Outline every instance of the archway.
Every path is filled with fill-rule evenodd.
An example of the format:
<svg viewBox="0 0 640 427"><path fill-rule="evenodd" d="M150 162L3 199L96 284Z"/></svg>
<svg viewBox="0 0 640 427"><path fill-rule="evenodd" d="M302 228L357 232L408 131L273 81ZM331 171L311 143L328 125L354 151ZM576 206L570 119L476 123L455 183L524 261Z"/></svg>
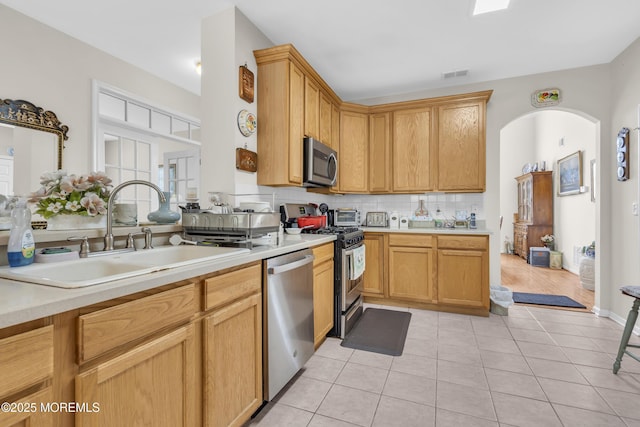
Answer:
<svg viewBox="0 0 640 427"><path fill-rule="evenodd" d="M583 113L559 109L547 109L529 113L512 120L500 130L500 214L504 219L500 231L501 253L506 252L505 238L513 242L514 235L513 231L514 213L518 212L517 186L515 178L523 174L528 164L532 169L552 171L553 188L548 195L553 201L553 232L556 239L556 250L562 253L562 268L575 274L579 274L580 248L596 241L598 203L593 198L596 182L590 182L593 171L592 161L597 164L599 144L599 121ZM581 159L582 185L578 193L565 196L558 195L557 161L578 152ZM530 242L530 246L543 246L542 242Z"/></svg>

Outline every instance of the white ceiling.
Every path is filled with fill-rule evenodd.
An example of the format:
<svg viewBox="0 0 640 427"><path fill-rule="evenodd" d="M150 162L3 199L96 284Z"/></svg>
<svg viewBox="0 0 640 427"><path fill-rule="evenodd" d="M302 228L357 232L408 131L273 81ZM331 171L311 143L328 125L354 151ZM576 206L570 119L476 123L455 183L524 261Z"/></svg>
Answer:
<svg viewBox="0 0 640 427"><path fill-rule="evenodd" d="M343 100L354 100L505 78L610 62L640 35L640 0L512 0L508 10L472 17L474 0L247 0L111 0L103 1L71 0L0 0L8 6L193 92L200 93L200 82L192 67L200 55L200 20L235 5L275 44L293 43L303 55ZM444 80L441 73L469 69L468 76Z"/></svg>

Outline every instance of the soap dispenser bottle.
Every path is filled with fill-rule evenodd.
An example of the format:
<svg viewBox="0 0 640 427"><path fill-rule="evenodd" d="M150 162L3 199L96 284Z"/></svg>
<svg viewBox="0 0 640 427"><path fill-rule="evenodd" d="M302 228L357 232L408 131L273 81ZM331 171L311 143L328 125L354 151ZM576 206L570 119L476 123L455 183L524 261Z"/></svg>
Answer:
<svg viewBox="0 0 640 427"><path fill-rule="evenodd" d="M35 256L35 243L31 226L31 211L27 208L25 200L19 200L16 204L11 213L12 223L7 249L9 266L14 267L23 266L31 264L34 260Z"/></svg>

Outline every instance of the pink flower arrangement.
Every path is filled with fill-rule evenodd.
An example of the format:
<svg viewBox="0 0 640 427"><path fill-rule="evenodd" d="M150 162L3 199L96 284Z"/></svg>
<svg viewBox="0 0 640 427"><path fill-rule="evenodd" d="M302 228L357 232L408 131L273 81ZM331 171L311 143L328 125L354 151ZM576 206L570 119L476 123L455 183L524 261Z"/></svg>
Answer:
<svg viewBox="0 0 640 427"><path fill-rule="evenodd" d="M88 175L77 176L73 174L69 175L63 169L58 171L43 174L40 179L41 188L31 195L31 201L37 202L37 208L35 212L46 219L56 215L73 215L94 216L107 214L107 205L111 188L111 179L103 172L94 172Z"/></svg>

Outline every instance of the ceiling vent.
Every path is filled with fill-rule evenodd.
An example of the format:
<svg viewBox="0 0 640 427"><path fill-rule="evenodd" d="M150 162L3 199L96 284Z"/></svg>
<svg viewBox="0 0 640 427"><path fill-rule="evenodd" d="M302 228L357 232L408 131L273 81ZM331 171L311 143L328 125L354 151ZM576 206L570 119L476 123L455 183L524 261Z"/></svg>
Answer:
<svg viewBox="0 0 640 427"><path fill-rule="evenodd" d="M459 70L455 71L452 71L443 73L442 76L443 79L447 79L459 77L464 77L468 75L468 70Z"/></svg>

